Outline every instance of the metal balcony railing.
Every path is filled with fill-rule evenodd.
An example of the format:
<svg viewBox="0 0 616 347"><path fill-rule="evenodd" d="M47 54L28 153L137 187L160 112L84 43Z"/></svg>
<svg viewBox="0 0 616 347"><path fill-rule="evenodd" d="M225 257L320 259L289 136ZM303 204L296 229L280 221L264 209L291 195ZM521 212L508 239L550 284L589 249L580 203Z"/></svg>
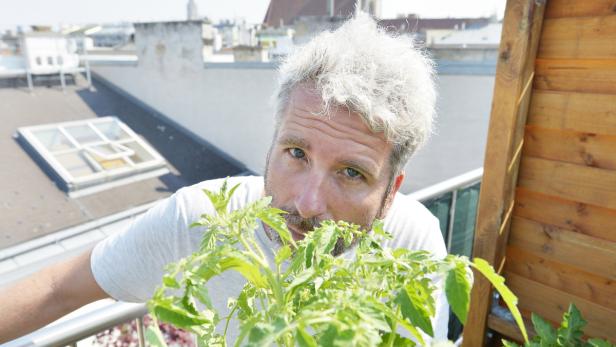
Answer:
<svg viewBox="0 0 616 347"><path fill-rule="evenodd" d="M452 253L470 256L474 234L474 226L481 178L484 170L480 168L410 194L412 198L423 203L439 220L448 251ZM109 301L96 309L70 318L43 328L37 331L7 343L2 347L49 346L76 346L78 341L118 325L132 320L136 320L139 346L145 346L143 317L147 312L145 304L138 304ZM452 336L452 328L450 324L450 338L456 339L459 331Z"/></svg>

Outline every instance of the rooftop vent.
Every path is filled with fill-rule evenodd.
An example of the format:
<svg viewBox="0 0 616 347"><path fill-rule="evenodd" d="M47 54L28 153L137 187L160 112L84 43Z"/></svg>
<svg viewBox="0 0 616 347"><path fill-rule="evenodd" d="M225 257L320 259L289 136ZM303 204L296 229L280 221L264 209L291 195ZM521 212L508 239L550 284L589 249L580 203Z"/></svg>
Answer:
<svg viewBox="0 0 616 347"><path fill-rule="evenodd" d="M56 182L71 197L79 197L121 185L149 178L156 177L169 173L164 158L120 120L112 116L92 119L25 127L17 129L17 138L43 165L51 175L60 179Z"/></svg>

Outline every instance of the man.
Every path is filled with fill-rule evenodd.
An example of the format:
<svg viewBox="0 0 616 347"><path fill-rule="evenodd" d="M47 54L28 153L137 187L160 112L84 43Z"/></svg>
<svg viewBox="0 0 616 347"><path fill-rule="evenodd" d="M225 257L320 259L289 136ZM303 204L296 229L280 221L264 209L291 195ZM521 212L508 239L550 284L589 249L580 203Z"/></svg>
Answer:
<svg viewBox="0 0 616 347"><path fill-rule="evenodd" d="M437 220L420 204L397 193L404 179L403 167L410 156L425 141L431 130L435 99L431 62L414 48L410 38L388 36L366 15L360 14L335 31L322 33L289 57L280 70L280 86L277 95L275 136L268 154L265 177L232 178L230 184L241 183L230 203L230 209L237 209L265 195L270 195L274 206L288 211L287 224L295 239L301 239L306 232L326 219L344 220L361 225L368 230L375 218L385 218L385 229L393 233L393 239L386 241L385 246L427 250L443 257L446 253ZM37 274L0 294L0 306L4 308L0 321L0 341L18 337L92 301L108 297L126 301L146 302L160 282L165 264L190 254L198 248L203 230L187 227L204 212L211 213L213 209L201 189L218 190L222 180L213 180L185 188L160 203L134 222L126 231L102 241L90 252ZM210 282L209 293L215 300L214 305L224 316L228 297L239 293L244 281L235 273L226 273ZM434 329L438 338L446 338L447 306L440 294ZM260 228L256 235L259 243L272 257L277 244L272 232ZM238 331L235 327L229 334L232 340Z"/></svg>

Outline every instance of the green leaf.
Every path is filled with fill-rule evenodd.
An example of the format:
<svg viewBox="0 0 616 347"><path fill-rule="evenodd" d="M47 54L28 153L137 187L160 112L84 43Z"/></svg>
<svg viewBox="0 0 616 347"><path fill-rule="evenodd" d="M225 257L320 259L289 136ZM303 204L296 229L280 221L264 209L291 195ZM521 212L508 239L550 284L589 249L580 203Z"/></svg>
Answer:
<svg viewBox="0 0 616 347"><path fill-rule="evenodd" d="M473 262L470 264L487 278L500 294L502 298L505 302L513 316L523 336L525 341L528 341L528 337L525 326L524 326L521 314L517 307L518 299L504 283L504 278L495 272L491 265L486 261L480 258L474 258Z"/></svg>
<svg viewBox="0 0 616 347"><path fill-rule="evenodd" d="M210 262L204 263L196 272L202 279L207 281L212 277L228 270L234 270L238 272L257 287L262 288L266 287L267 283L261 273L258 265L254 264L247 260L243 259L237 254L233 254L225 257L219 258L216 257L212 259L218 262L214 265Z"/></svg>
<svg viewBox="0 0 616 347"><path fill-rule="evenodd" d="M208 309L213 310L213 305L211 301L207 287L206 287L204 283L203 285L196 285L191 287L191 291L192 295L198 299L201 303L205 305Z"/></svg>
<svg viewBox="0 0 616 347"><path fill-rule="evenodd" d="M501 340L503 347L521 347L521 346L513 342L506 340Z"/></svg>
<svg viewBox="0 0 616 347"><path fill-rule="evenodd" d="M305 266L306 268L310 268L313 264L313 259L314 255L315 247L314 243L310 243L306 246L305 251Z"/></svg>
<svg viewBox="0 0 616 347"><path fill-rule="evenodd" d="M213 192L203 188L203 192L207 195L215 210L219 215L225 215L227 212L227 207L232 195L235 191L241 184L238 184L231 188L231 190L227 191L228 183L228 178L224 180L224 181L219 192Z"/></svg>
<svg viewBox="0 0 616 347"><path fill-rule="evenodd" d="M446 277L445 288L447 299L452 310L458 318L463 324L466 324L466 320L469 309L470 297L471 281L468 276L467 267L462 263L458 263L449 270Z"/></svg>
<svg viewBox="0 0 616 347"><path fill-rule="evenodd" d="M249 333L248 338L249 345L258 346L264 346L268 345L265 342L273 330L273 328L271 325L261 322L259 322L253 326Z"/></svg>
<svg viewBox="0 0 616 347"><path fill-rule="evenodd" d="M261 319L262 318L258 315L253 315L255 316L250 317L246 320L243 321L240 327L240 333L234 344L235 347L239 347L247 336L251 332L253 328Z"/></svg>
<svg viewBox="0 0 616 347"><path fill-rule="evenodd" d="M534 313L532 313L531 318L534 328L538 336L540 337L542 344L549 345L553 345L557 343L557 336L556 331L550 324Z"/></svg>
<svg viewBox="0 0 616 347"><path fill-rule="evenodd" d="M166 306L156 305L153 309L153 314L161 320L172 324L178 327L185 328L189 328L196 325L206 324L210 324L212 323L210 319L192 314L184 309L174 306Z"/></svg>
<svg viewBox="0 0 616 347"><path fill-rule="evenodd" d="M295 338L297 343L300 347L317 347L317 343L313 336L312 336L302 327L298 327L296 330Z"/></svg>
<svg viewBox="0 0 616 347"><path fill-rule="evenodd" d="M154 325L148 327L145 333L145 338L148 344L155 347L167 347L167 345L161 332L159 328L158 329L158 324L154 324Z"/></svg>
<svg viewBox="0 0 616 347"><path fill-rule="evenodd" d="M163 278L163 282L167 287L176 288L180 288L180 284L178 283L174 277L167 275L166 274Z"/></svg>
<svg viewBox="0 0 616 347"><path fill-rule="evenodd" d="M402 336L396 333L387 333L382 335L382 343L378 346L386 347L390 346L403 347L412 347L416 346L416 343L412 340L408 338ZM393 339L393 344L390 344L390 339Z"/></svg>
<svg viewBox="0 0 616 347"><path fill-rule="evenodd" d="M243 275L246 279L257 287L262 288L267 286L267 282L262 275L258 266L250 262L234 256L230 256L221 260L220 264L222 271L229 269L235 270Z"/></svg>
<svg viewBox="0 0 616 347"><path fill-rule="evenodd" d="M592 338L587 341L587 345L591 347L613 347L616 346L607 341L600 339L596 338Z"/></svg>
<svg viewBox="0 0 616 347"><path fill-rule="evenodd" d="M333 324L329 324L324 332L320 337L318 345L321 346L334 346L336 337L337 337L338 333L337 327Z"/></svg>
<svg viewBox="0 0 616 347"><path fill-rule="evenodd" d="M315 276L315 272L314 268L308 268L296 276L293 280L288 286L286 295L288 300L294 295L297 288L302 286L311 280Z"/></svg>
<svg viewBox="0 0 616 347"><path fill-rule="evenodd" d="M564 314L563 319L561 326L557 331L557 339L558 343L564 346L566 345L578 343L583 335L583 328L587 323L582 317L580 312L574 304L570 304L568 311Z"/></svg>
<svg viewBox="0 0 616 347"><path fill-rule="evenodd" d="M399 306L403 317L407 319L413 324L421 329L430 336L434 336L432 325L429 313L423 301L418 298L420 298L414 290L409 291L405 288L402 288L396 297L395 301Z"/></svg>
<svg viewBox="0 0 616 347"><path fill-rule="evenodd" d="M287 227L285 220L281 215L282 213L286 213L285 211L273 208L268 208L257 212L256 217L260 219L264 223L277 232L281 239L286 243L292 244L295 248L295 243L290 232Z"/></svg>
<svg viewBox="0 0 616 347"><path fill-rule="evenodd" d="M292 251L289 245L285 245L281 247L280 247L276 253L275 258L275 263L278 265L282 264L285 261L291 257L292 253Z"/></svg>

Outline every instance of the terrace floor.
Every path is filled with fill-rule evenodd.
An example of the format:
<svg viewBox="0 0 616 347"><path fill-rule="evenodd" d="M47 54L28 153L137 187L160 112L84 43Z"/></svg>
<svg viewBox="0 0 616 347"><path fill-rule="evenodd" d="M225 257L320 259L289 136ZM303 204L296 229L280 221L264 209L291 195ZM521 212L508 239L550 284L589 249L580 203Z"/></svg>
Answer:
<svg viewBox="0 0 616 347"><path fill-rule="evenodd" d="M192 137L151 112L140 107L123 96L94 80L92 89L88 88L85 80L78 76L63 92L57 80L35 81L35 89L31 94L23 82L14 80L0 80L0 156L2 160L0 172L0 213L3 217L0 230L0 250L36 238L169 196L179 188L208 179L240 174L246 170L207 144ZM70 198L22 147L14 137L17 127L100 117L110 115L117 116L156 149L168 162L169 174L132 183L78 198Z"/></svg>

